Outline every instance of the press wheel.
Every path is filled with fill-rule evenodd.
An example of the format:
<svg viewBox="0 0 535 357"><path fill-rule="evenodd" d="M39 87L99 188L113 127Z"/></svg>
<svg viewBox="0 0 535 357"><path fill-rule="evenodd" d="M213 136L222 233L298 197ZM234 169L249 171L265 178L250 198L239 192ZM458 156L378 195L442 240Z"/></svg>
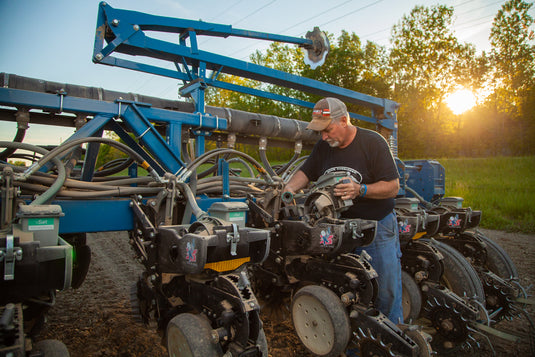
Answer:
<svg viewBox="0 0 535 357"><path fill-rule="evenodd" d="M419 286L411 275L405 271L402 271L402 296L403 318L405 323L410 323L415 320L419 317L422 305L422 297Z"/></svg>
<svg viewBox="0 0 535 357"><path fill-rule="evenodd" d="M338 356L345 350L350 338L350 324L348 314L339 297L333 292L325 287L314 285L309 285L300 289L293 297L291 310L294 327L297 334L303 344L309 351L318 356Z"/></svg>
<svg viewBox="0 0 535 357"><path fill-rule="evenodd" d="M167 345L168 353L170 357L178 356L183 357L219 357L223 355L221 346L213 341L211 334L212 329L208 320L201 315L187 313L183 313L172 318L169 322L167 328Z"/></svg>

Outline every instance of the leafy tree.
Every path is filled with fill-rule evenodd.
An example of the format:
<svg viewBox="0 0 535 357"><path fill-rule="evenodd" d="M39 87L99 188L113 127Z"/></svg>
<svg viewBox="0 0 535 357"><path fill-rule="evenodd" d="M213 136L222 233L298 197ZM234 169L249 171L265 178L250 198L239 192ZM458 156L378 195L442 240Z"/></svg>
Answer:
<svg viewBox="0 0 535 357"><path fill-rule="evenodd" d="M452 114L444 107L443 98L461 82L468 82L470 78L467 74L469 70L476 70L478 62L473 60L475 51L471 44L461 44L452 32L453 16L453 8L442 5L436 5L431 7L417 6L397 24L393 27L391 43L390 62L392 75L395 79L394 98L402 104L398 115L399 125L400 156L417 157L423 154L439 155L447 151L452 143L451 139L455 134L455 125L451 124Z"/></svg>
<svg viewBox="0 0 535 357"><path fill-rule="evenodd" d="M527 13L534 4L518 0L509 0L504 4L495 17L491 31L490 40L493 47L491 53L491 59L494 70L495 92L492 103L496 114L502 113L502 126L506 133L502 132L502 137L505 133L510 139L505 142L511 153L535 153L535 148L532 143L535 139L535 99L534 95L535 89L535 52L533 24L535 20Z"/></svg>
<svg viewBox="0 0 535 357"><path fill-rule="evenodd" d="M107 163L117 159L123 159L129 156L122 151L112 146L108 145L100 145L96 165L97 169ZM105 132L105 136L116 141L123 142L115 133L111 132Z"/></svg>

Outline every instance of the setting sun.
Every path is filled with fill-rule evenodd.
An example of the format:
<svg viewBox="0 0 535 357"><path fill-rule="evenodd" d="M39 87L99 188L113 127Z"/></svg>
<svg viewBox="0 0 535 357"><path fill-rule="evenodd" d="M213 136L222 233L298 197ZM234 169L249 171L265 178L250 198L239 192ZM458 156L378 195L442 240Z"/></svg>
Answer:
<svg viewBox="0 0 535 357"><path fill-rule="evenodd" d="M476 103L476 98L474 94L469 90L465 89L461 89L454 92L448 95L445 99L446 103L453 113L457 115L462 113L472 108Z"/></svg>

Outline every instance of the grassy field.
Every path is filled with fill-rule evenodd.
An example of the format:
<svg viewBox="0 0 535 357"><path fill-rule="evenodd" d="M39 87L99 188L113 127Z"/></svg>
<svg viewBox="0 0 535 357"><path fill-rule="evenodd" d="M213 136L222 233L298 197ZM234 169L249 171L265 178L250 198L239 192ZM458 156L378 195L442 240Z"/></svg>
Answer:
<svg viewBox="0 0 535 357"><path fill-rule="evenodd" d="M535 178L531 174L535 167L535 156L528 157L463 158L459 159L441 159L437 160L444 166L446 174L446 196L459 196L465 199L463 206L468 207L482 211L482 221L480 226L484 228L529 233L535 233Z"/></svg>

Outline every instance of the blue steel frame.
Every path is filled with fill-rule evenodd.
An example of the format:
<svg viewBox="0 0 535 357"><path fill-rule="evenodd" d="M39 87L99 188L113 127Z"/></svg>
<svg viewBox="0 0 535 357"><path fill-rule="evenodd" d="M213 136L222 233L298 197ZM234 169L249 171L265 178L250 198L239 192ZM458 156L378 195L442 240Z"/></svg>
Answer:
<svg viewBox="0 0 535 357"><path fill-rule="evenodd" d="M94 117L71 136L68 140L101 135L104 128L114 131L133 149L138 153L161 175L166 172L177 173L186 166L180 159L181 127L187 125L207 131L227 129L227 120L206 114L180 112L154 108L149 104L123 101L109 102L68 96L69 93L53 94L6 88L0 88L0 106L38 108L51 112L82 113ZM133 230L134 221L133 213L129 207L130 199L115 199L111 200L57 200L51 203L60 205L66 216L60 217L59 234L70 233ZM165 123L172 134L173 141L167 142L156 130L153 123ZM95 162L89 164L85 161L84 168L89 168L81 177L87 181L91 180ZM120 124L126 125L144 147L131 138ZM92 155L86 155L86 160L91 160Z"/></svg>
<svg viewBox="0 0 535 357"><path fill-rule="evenodd" d="M198 50L197 35L224 37L235 36L291 43L306 47L311 45L311 40L236 29L226 25L149 15L132 11L114 9L103 1L99 7L93 57L95 63L110 65L182 80L185 84L180 94L194 98L196 112L188 113L152 108L150 104L118 100L113 103L70 96L66 93L51 94L5 88L0 88L0 105L15 107L39 108L51 112L82 113L94 117L68 140L93 136L101 136L104 129L115 131L130 147L143 156L148 163L161 175L165 172L178 173L186 166L181 160L181 126L196 128L198 154L202 154L204 149L204 136L214 130L227 130L227 120L204 113L204 90L209 86L230 90L313 109L313 103L228 83L218 80L219 73L225 73L299 90L317 95L337 97L345 102L360 105L371 109L373 117L350 113L352 118L378 124L394 130L395 138L397 134L396 110L399 106L396 102L363 94L321 82L204 51ZM65 216L60 218L60 233L132 230L134 223L133 213L129 206L130 199L113 199L109 200L59 200L52 202L61 205ZM127 55L148 57L173 62L177 71L111 56L114 52ZM159 31L179 34L179 44L170 43L149 37L143 31ZM92 166L81 176L85 180L91 180L99 144L92 143L88 149L96 155L86 155L87 166ZM162 123L167 127L166 140L156 130L153 124ZM201 198L198 205L206 210L215 199ZM121 125L126 125L140 143L131 138ZM220 174L228 176L228 168L224 169ZM375 119L380 114L384 115L386 119ZM224 192L229 192L228 187L224 187ZM228 179L222 181L228 186ZM190 45L185 44L188 37Z"/></svg>
<svg viewBox="0 0 535 357"><path fill-rule="evenodd" d="M297 44L301 46L312 46L312 40L236 29L231 26L204 22L150 15L133 11L115 9L103 1L99 7L93 55L94 62L153 74L178 79L191 84L194 88L188 88L186 92L194 98L198 112L204 113L204 97L201 92L208 86L230 90L313 109L314 103L220 81L217 79L220 73L225 73L294 89L321 96L332 96L337 97L345 102L360 105L371 109L373 117L350 113L352 118L381 125L395 131L394 137L397 137L397 124L396 114L399 104L389 99L378 98L307 78L231 58L200 50L197 43L197 35L224 37L234 36L267 40ZM113 52L129 55L144 56L174 63L177 71L111 56ZM158 31L179 34L179 44L171 43L149 37L144 31ZM376 119L381 113L386 119ZM188 37L190 45L185 44ZM207 71L213 71L209 77Z"/></svg>

